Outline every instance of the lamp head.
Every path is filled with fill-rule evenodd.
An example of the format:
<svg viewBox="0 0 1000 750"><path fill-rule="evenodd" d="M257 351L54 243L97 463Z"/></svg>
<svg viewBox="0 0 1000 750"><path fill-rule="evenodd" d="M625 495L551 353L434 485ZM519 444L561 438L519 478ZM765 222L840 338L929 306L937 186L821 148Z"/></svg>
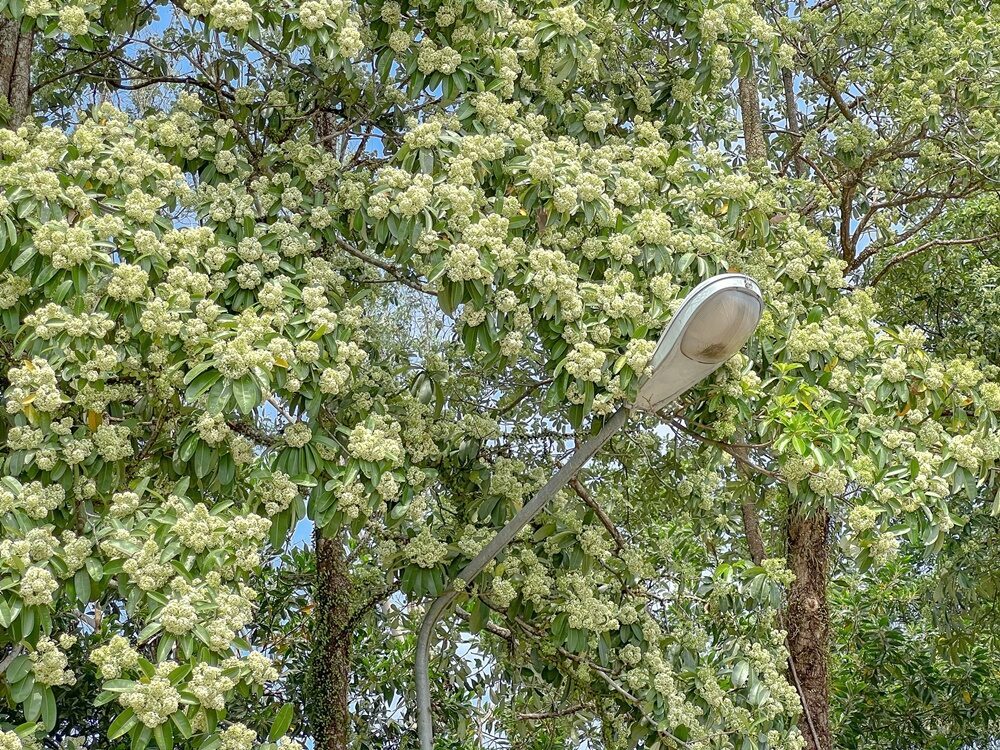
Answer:
<svg viewBox="0 0 1000 750"><path fill-rule="evenodd" d="M651 360L651 373L640 385L635 404L637 408L652 412L658 411L712 373L739 351L755 330L763 312L763 299L758 285L748 276L733 273L717 275L699 284L686 298L661 336Z"/></svg>

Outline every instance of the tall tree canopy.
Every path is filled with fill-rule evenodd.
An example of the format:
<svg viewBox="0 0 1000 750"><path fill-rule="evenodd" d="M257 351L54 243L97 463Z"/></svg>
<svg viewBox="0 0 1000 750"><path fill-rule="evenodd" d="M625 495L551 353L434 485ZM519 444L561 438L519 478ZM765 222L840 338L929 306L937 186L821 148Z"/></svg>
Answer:
<svg viewBox="0 0 1000 750"><path fill-rule="evenodd" d="M235 750L415 746L411 669L415 634L428 599L452 588L462 593L435 651L435 722L442 747L833 748L963 747L997 732L993 553L1000 377L993 330L998 85L991 46L1000 18L989 3L916 0L757 4L749 2L308 1L0 0L0 294L4 449L0 488L0 750L75 747ZM746 352L657 417L637 417L476 582L458 580L459 572L583 438L636 392L662 327L697 282L728 269L748 273L761 283L768 310Z"/></svg>

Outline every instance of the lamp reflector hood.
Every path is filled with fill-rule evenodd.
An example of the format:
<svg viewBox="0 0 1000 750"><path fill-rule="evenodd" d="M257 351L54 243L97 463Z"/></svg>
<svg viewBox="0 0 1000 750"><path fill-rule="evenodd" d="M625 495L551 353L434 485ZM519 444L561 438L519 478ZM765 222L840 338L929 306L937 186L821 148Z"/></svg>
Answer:
<svg viewBox="0 0 1000 750"><path fill-rule="evenodd" d="M744 274L722 274L702 282L687 296L660 338L651 360L652 372L641 385L636 400L636 407L648 411L658 411L705 378L739 351L756 329L763 311L763 301L758 285Z"/></svg>

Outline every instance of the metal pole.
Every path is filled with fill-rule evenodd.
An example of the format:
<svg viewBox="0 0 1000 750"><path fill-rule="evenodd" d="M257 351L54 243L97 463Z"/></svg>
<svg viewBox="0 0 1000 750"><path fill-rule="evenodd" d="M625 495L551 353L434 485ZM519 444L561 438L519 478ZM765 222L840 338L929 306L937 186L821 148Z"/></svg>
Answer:
<svg viewBox="0 0 1000 750"><path fill-rule="evenodd" d="M567 461L534 496L496 535L487 545L456 577L469 586L488 564L496 558L515 538L518 534L577 473L587 462L624 424L631 408L623 405L610 417L598 434L577 448ZM421 750L433 750L433 728L431 710L431 695L429 677L429 656L431 640L435 626L445 610L458 595L458 591L450 589L434 600L426 614L419 633L415 663L418 718L418 731Z"/></svg>

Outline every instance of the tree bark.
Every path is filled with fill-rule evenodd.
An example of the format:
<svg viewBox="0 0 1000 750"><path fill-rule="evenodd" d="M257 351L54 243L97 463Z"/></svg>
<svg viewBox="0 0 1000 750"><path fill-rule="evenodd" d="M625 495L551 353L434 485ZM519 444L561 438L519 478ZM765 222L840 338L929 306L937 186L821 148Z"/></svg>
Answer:
<svg viewBox="0 0 1000 750"><path fill-rule="evenodd" d="M30 115L30 65L34 31L21 32L19 23L9 19L0 19L0 94L6 99L11 112L6 125L16 128Z"/></svg>
<svg viewBox="0 0 1000 750"><path fill-rule="evenodd" d="M785 102L786 126L793 139L791 147L794 154L793 173L798 177L803 177L805 164L799 155L799 151L802 147L801 136L798 119L797 101L794 89L793 75L791 69L786 68L782 70L782 78Z"/></svg>
<svg viewBox="0 0 1000 750"><path fill-rule="evenodd" d="M316 578L313 598L314 612L309 673L306 682L306 698L309 724L316 750L347 750L350 734L349 692L351 669L351 646L353 634L351 611L354 587L344 552L343 539L339 533L332 537L325 536L320 528L314 530L314 544L316 559ZM330 112L317 112L313 118L314 134L319 145L335 153L335 118Z"/></svg>
<svg viewBox="0 0 1000 750"><path fill-rule="evenodd" d="M748 498L741 505L741 511L750 558L756 565L760 565L766 557L766 551L763 541L756 504L753 500Z"/></svg>
<svg viewBox="0 0 1000 750"><path fill-rule="evenodd" d="M797 683L805 710L798 724L810 750L832 750L832 739L830 726L829 655L830 626L827 593L829 566L829 515L825 509L806 514L800 506L790 510L787 539L788 547L788 565L795 578L788 590L785 620L788 633L787 641L791 660L792 677Z"/></svg>
<svg viewBox="0 0 1000 750"><path fill-rule="evenodd" d="M316 575L314 595L315 605L311 639L312 651L306 683L306 706L310 728L317 750L347 750L350 731L349 692L351 654L351 602L353 585L349 573L342 540L339 535L331 538L325 537L318 528L314 533L316 561Z"/></svg>
<svg viewBox="0 0 1000 750"><path fill-rule="evenodd" d="M756 80L754 66L751 61L751 68L747 76L741 76L738 81L738 98L740 107L743 133L748 165L759 167L765 165L767 160L767 143L763 130L762 118L758 88Z"/></svg>

